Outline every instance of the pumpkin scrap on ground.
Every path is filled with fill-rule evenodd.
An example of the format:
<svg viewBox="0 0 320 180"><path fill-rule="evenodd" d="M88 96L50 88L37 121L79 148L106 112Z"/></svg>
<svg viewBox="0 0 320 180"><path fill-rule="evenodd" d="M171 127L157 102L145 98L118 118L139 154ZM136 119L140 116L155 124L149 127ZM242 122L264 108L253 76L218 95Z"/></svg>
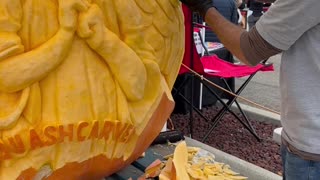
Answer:
<svg viewBox="0 0 320 180"><path fill-rule="evenodd" d="M176 148L173 155L166 156L167 160L165 167L162 170L159 176L159 180L173 180L171 179L178 180L246 180L247 177L242 176L238 173L232 171L230 166L223 163L215 162L214 159L214 155L211 153L202 149L194 147L188 147L184 141L179 143Z"/></svg>
<svg viewBox="0 0 320 180"><path fill-rule="evenodd" d="M162 168L164 167L164 164L158 159L156 160L150 165L146 168L145 173L145 177L148 178L153 178L159 176L160 173Z"/></svg>

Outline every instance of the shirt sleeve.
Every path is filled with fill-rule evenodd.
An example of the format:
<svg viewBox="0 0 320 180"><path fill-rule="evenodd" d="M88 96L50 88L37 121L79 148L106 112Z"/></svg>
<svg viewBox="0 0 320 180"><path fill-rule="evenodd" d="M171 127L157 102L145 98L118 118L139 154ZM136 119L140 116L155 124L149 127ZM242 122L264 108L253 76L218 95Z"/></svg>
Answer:
<svg viewBox="0 0 320 180"><path fill-rule="evenodd" d="M256 26L257 30L262 37L269 43L275 47L282 50L287 50L306 32L313 27L320 23L320 14L319 12L320 8L320 4L319 0L277 0L270 8L267 13L264 14L257 23Z"/></svg>
<svg viewBox="0 0 320 180"><path fill-rule="evenodd" d="M262 61L263 60L268 59L268 58L281 52L281 50L276 48L271 45L261 37L254 26L249 32L243 32L241 35L240 42L240 46L247 60L251 65L255 65Z"/></svg>

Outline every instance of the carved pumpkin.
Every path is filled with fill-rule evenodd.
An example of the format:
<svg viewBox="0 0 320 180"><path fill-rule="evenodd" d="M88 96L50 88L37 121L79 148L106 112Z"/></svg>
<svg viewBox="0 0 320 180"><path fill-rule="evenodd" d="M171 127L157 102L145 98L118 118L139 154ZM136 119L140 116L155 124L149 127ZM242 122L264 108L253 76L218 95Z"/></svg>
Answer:
<svg viewBox="0 0 320 180"><path fill-rule="evenodd" d="M172 110L174 105L170 91L177 75L183 57L184 34L183 17L179 0L0 0L0 7L0 180L23 179L100 179L113 173L129 164L140 156L159 133Z"/></svg>

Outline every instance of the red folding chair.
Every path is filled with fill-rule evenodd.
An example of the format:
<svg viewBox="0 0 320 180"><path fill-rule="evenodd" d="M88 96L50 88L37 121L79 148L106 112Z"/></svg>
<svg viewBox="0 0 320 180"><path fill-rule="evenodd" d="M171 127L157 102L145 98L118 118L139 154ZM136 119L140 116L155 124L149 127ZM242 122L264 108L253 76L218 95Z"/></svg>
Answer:
<svg viewBox="0 0 320 180"><path fill-rule="evenodd" d="M186 49L185 58L183 62L184 63L180 70L180 74L190 74L190 78L187 78L178 88L174 88L175 92L174 91L173 96L178 95L184 99L190 107L190 113L189 128L190 134L192 137L193 121L193 111L197 112L204 119L211 124L211 126L208 131L203 138L201 142L205 142L212 132L220 120L222 119L226 112L230 113L259 141L261 141L255 130L252 126L245 113L236 99L245 88L257 72L266 71L273 71L273 65L266 63L267 59L258 65L253 67L245 65L232 64L221 59L215 55L210 55L203 41L201 41L207 55L202 57L199 56L194 45L193 37L193 33L190 29L194 30L192 20L190 16L188 9L184 9L185 16L186 32ZM206 118L198 108L193 105L193 82L194 78L198 78L201 82L218 101L224 106L212 119ZM218 93L209 88L213 85L202 79L204 77L218 77L222 79L224 83L228 90L237 95L231 98L225 103ZM238 78L241 77L247 77L247 78L240 88L235 91L232 91L232 88L227 83L226 79L231 78ZM191 81L191 98L190 100L185 97L180 93L181 89L185 87ZM241 118L230 108L233 103L235 103L239 110L243 118Z"/></svg>
<svg viewBox="0 0 320 180"><path fill-rule="evenodd" d="M194 110L198 112L201 117L205 118L201 113L198 108L194 107L194 97L193 99L194 91L194 85L195 75L186 68L182 66L181 67L179 72L179 76L185 76L181 82L179 83L177 87L176 86L176 85L173 87L172 94L175 99L175 100L180 98L181 99L188 104L190 108L189 110L190 114L189 125L189 129L190 137L192 137L193 133L193 112ZM193 27L192 23L193 19L193 15L191 11L184 5L182 6L184 15L185 23L185 52L184 56L183 61L182 63L186 65L192 69L192 70L197 72L199 73L203 73L203 67L200 61L199 56L193 42ZM180 91L184 90L184 88L189 87L190 84L190 92L191 96L192 97L188 98ZM198 59L198 61L194 61L194 59Z"/></svg>
<svg viewBox="0 0 320 180"><path fill-rule="evenodd" d="M205 56L200 59L204 67L204 70L207 76L213 76L221 78L225 84L228 90L232 92L231 88L228 85L226 81L227 78L231 78L248 77L242 85L233 93L237 95L230 99L226 103L217 97L219 101L224 107L216 114L216 116L212 118L211 122L211 126L207 133L204 138L203 136L202 142L205 142L212 132L218 123L223 117L228 110L229 112L258 140L260 141L259 137L252 126L247 116L236 99L241 93L245 88L258 71L274 71L273 64L266 64L266 60L260 64L254 67L243 65L236 65L225 61L220 59L215 55L210 56ZM230 108L233 103L235 103L243 118L242 119L233 112ZM209 89L209 86L207 82L204 82L204 86ZM211 93L215 94L214 92Z"/></svg>

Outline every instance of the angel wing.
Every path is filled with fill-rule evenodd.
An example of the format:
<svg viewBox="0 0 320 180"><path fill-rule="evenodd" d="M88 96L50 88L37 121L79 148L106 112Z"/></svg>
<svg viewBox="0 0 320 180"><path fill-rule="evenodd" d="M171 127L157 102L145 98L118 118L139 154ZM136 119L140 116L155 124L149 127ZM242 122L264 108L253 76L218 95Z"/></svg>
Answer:
<svg viewBox="0 0 320 180"><path fill-rule="evenodd" d="M135 51L148 48L145 46L146 42L153 50L156 61L167 82L170 89L172 88L178 74L183 57L184 51L184 21L181 4L178 0L115 0L113 1L98 0L94 1L101 6L99 7L104 7L103 11L105 15L107 27L125 41L127 35L134 34L135 37L130 37L131 40L126 42L131 48L135 48ZM138 36L143 37L140 42L140 47L136 48L138 43L132 42L132 46L129 42L133 39L137 39ZM125 34L121 34L121 30L125 32ZM143 52L150 52L149 49ZM112 11L109 7L114 7Z"/></svg>
<svg viewBox="0 0 320 180"><path fill-rule="evenodd" d="M130 116L136 124L139 124L139 129L142 130L145 124L140 124L148 122L149 117L155 109L157 103L161 98L164 88L170 100L170 90L173 86L179 71L184 51L184 23L182 9L179 0L95 0L94 3L98 4L104 14L106 20L105 24L108 29L114 33L129 47L137 54L144 63L147 73L147 79L145 85L144 99L136 102L130 102L130 112L134 112ZM166 82L165 88L163 85L163 78Z"/></svg>
<svg viewBox="0 0 320 180"><path fill-rule="evenodd" d="M184 20L182 11L181 4L178 0L134 0L140 9L144 24L143 31L147 41L152 47L154 49L156 58L162 74L163 74L167 82L170 89L172 88L178 74L181 64L183 58L184 50Z"/></svg>

